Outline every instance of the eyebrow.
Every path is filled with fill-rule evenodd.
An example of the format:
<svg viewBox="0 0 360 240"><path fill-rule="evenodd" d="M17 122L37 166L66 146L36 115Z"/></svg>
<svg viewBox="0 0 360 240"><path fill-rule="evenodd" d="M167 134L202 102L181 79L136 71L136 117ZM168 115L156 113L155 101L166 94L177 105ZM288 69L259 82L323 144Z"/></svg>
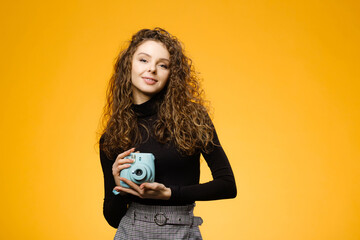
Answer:
<svg viewBox="0 0 360 240"><path fill-rule="evenodd" d="M139 52L141 53L138 53L138 55L143 54L149 56L147 57L151 57L152 56L148 54L143 52ZM170 62L170 60L166 58L160 58L160 60L164 60Z"/></svg>

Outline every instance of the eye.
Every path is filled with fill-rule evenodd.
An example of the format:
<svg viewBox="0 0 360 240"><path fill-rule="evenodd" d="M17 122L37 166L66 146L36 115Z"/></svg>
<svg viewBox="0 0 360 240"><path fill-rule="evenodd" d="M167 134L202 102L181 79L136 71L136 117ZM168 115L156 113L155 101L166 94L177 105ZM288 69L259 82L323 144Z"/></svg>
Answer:
<svg viewBox="0 0 360 240"><path fill-rule="evenodd" d="M147 60L142 58L138 61L143 62L145 62L143 63L147 62Z"/></svg>
<svg viewBox="0 0 360 240"><path fill-rule="evenodd" d="M162 64L159 66L165 69L168 69L168 66L165 64Z"/></svg>

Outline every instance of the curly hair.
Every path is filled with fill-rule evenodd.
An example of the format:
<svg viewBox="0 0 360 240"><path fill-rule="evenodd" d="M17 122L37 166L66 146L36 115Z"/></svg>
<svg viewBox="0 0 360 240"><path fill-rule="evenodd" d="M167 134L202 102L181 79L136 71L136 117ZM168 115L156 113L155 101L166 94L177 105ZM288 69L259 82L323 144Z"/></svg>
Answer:
<svg viewBox="0 0 360 240"><path fill-rule="evenodd" d="M146 41L151 40L162 43L167 49L170 55L170 72L168 80L163 90L158 94L162 95L161 101L159 105L158 118L154 125L153 134L158 142L163 143L168 143L172 142L180 152L190 156L200 149L207 153L214 136L214 129L208 113L207 103L203 98L203 91L200 86L199 78L192 64L192 60L185 55L182 45L176 38L163 29L157 27L153 29L143 29L134 34L127 48L121 51L116 59L114 67L114 72L111 77L107 88L106 95L107 100L103 110L102 118L103 130L101 135L107 135L102 144L103 149L109 158L115 149L127 150L136 144L141 143L142 139L139 128L141 124L137 120L136 114L132 109L133 100L132 95L131 70L133 56L138 47ZM146 126L142 125L145 129L149 132Z"/></svg>

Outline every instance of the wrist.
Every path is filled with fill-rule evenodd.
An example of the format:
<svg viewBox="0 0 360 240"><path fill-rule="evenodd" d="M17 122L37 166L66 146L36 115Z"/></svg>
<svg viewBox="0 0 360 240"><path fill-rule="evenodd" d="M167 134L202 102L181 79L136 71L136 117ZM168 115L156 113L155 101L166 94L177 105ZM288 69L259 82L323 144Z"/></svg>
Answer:
<svg viewBox="0 0 360 240"><path fill-rule="evenodd" d="M171 197L171 189L169 188L165 188L165 192L164 193L165 199L163 200L169 200Z"/></svg>
<svg viewBox="0 0 360 240"><path fill-rule="evenodd" d="M114 180L115 186L120 186L120 181L119 176L115 177L117 176L114 176Z"/></svg>

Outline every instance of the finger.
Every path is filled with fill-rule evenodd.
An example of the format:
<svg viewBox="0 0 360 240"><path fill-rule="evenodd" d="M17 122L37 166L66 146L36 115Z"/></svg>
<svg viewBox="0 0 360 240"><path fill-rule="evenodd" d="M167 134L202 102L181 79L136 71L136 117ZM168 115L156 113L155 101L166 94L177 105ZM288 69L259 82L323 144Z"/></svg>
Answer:
<svg viewBox="0 0 360 240"><path fill-rule="evenodd" d="M113 164L113 168L118 167L116 166L121 165L127 163L132 163L136 160L132 159L129 159L128 158L124 159L117 159Z"/></svg>
<svg viewBox="0 0 360 240"><path fill-rule="evenodd" d="M135 148L132 148L122 153L117 156L116 160L121 159L122 159L127 156L131 154L130 153L134 152Z"/></svg>
<svg viewBox="0 0 360 240"><path fill-rule="evenodd" d="M112 167L113 173L118 173L122 170L126 168L128 168L132 165L130 164L123 164L116 166L117 165L113 165L113 169Z"/></svg>
<svg viewBox="0 0 360 240"><path fill-rule="evenodd" d="M117 174L120 174L118 173L124 169L128 168L132 165L128 164L124 164L122 165L121 165L117 167L116 167L114 172Z"/></svg>
<svg viewBox="0 0 360 240"><path fill-rule="evenodd" d="M131 188L128 188L120 186L116 186L115 189L118 191L124 192L130 194L137 196L141 198L142 198L142 195L138 192L135 190Z"/></svg>
<svg viewBox="0 0 360 240"><path fill-rule="evenodd" d="M115 191L122 196L125 196L127 193L119 190L119 189L114 188L113 191ZM117 195L116 193L115 195Z"/></svg>
<svg viewBox="0 0 360 240"><path fill-rule="evenodd" d="M152 184L148 183L142 183L140 186L141 189L153 189L152 186Z"/></svg>
<svg viewBox="0 0 360 240"><path fill-rule="evenodd" d="M140 185L140 189L151 190L162 190L165 186L162 184L155 182L151 183L143 183Z"/></svg>
<svg viewBox="0 0 360 240"><path fill-rule="evenodd" d="M133 163L134 161L134 159L129 159L125 158L127 159L119 159L117 163L114 163L114 164L119 166L120 165L128 163Z"/></svg>
<svg viewBox="0 0 360 240"><path fill-rule="evenodd" d="M114 189L117 191L126 193L131 194L137 196L141 198L141 195L137 192L134 190L130 188L120 187L122 186L116 186Z"/></svg>
<svg viewBox="0 0 360 240"><path fill-rule="evenodd" d="M142 189L140 189L140 187L135 183L128 179L121 177L120 176L120 181L122 181L126 183L129 187L133 189L140 194L142 193Z"/></svg>

